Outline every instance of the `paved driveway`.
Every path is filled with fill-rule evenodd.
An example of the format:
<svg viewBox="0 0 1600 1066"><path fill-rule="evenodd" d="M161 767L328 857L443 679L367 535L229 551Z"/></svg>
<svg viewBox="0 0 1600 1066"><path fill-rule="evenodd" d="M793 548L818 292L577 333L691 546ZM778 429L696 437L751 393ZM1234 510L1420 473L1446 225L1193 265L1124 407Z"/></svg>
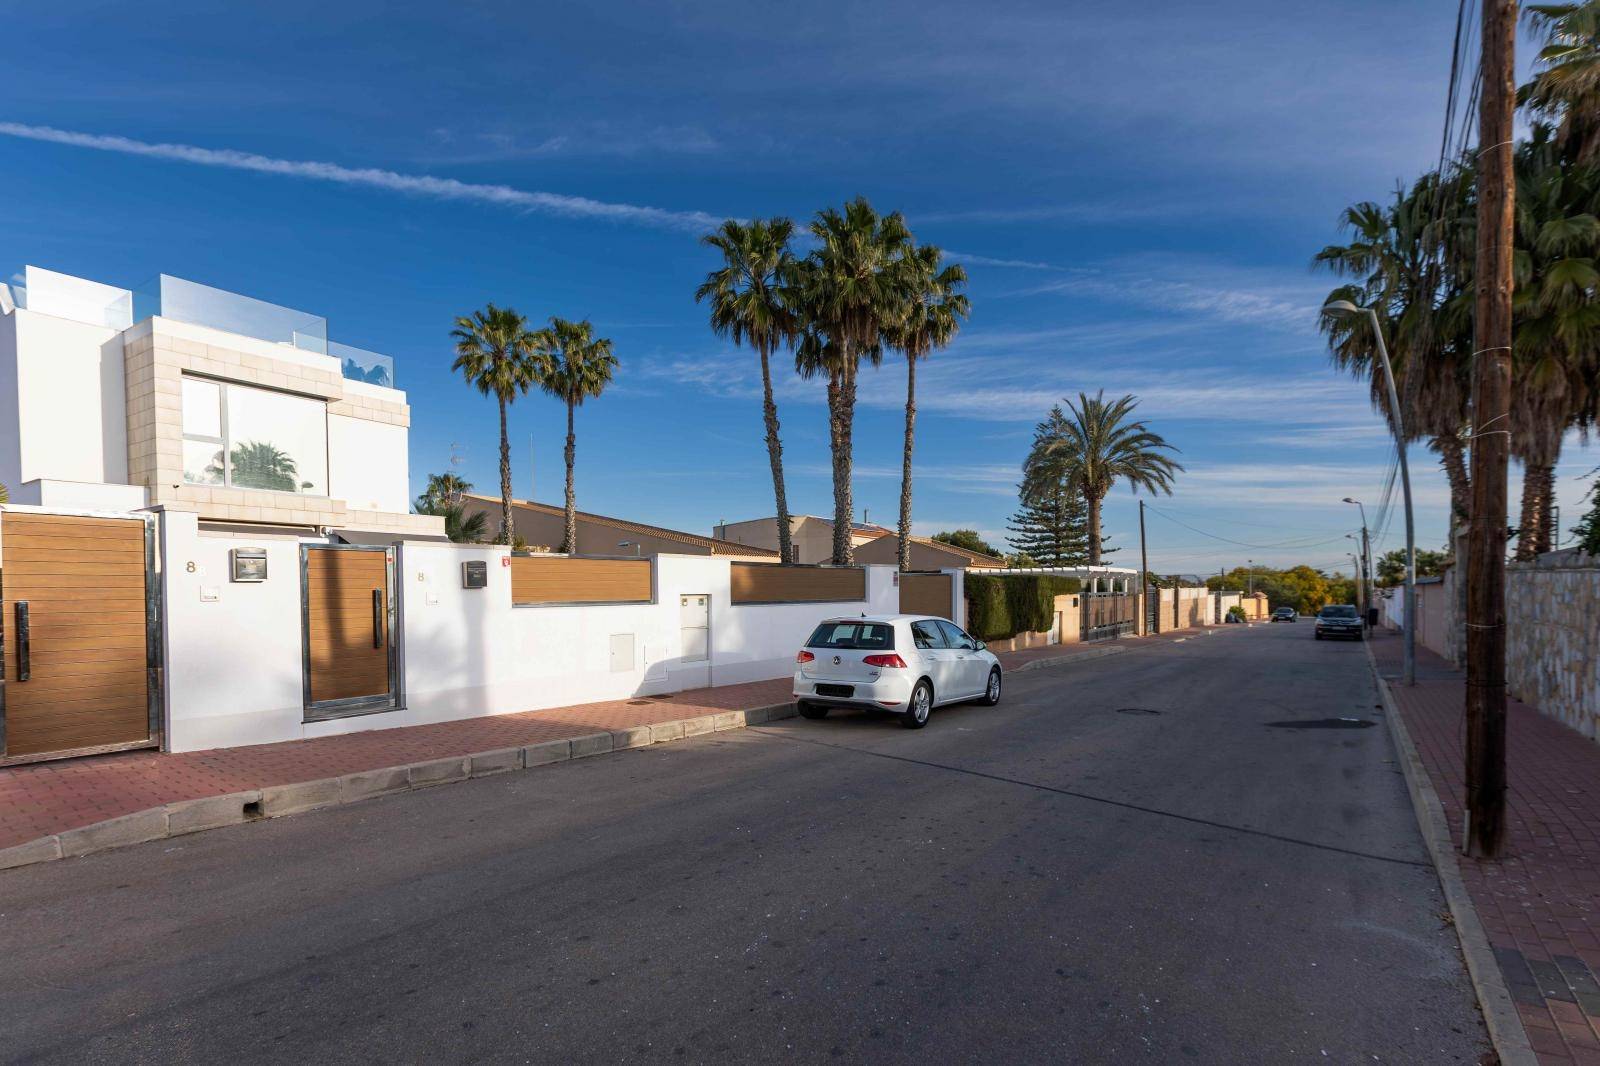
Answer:
<svg viewBox="0 0 1600 1066"><path fill-rule="evenodd" d="M0 874L0 1058L34 1061L682 1061L1475 1062L1487 1044L1432 870L1428 868L1359 644L1315 642L1301 625L1232 630L1013 677L1002 706L941 709L920 733L862 715L776 724Z"/></svg>

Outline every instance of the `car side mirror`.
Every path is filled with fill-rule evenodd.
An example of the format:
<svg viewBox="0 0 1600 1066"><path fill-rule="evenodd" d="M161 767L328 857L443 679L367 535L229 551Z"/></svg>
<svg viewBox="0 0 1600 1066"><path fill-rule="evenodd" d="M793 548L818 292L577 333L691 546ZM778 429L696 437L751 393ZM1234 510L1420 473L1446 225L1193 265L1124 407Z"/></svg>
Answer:
<svg viewBox="0 0 1600 1066"><path fill-rule="evenodd" d="M987 643L981 640L975 640L974 650L979 651L983 651L987 650Z"/></svg>

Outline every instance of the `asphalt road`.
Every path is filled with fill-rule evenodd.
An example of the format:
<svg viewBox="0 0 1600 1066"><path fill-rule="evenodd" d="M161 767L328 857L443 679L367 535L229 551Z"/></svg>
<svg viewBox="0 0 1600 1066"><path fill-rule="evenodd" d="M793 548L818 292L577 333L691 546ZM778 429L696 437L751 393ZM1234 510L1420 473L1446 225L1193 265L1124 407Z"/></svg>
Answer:
<svg viewBox="0 0 1600 1066"><path fill-rule="evenodd" d="M1306 623L1232 630L1012 677L1001 706L940 709L922 732L859 714L800 720L472 782L0 874L0 1059L31 1062L658 1062L715 1061L1030 1062L1475 1062L1488 1046L1436 880L1427 863L1360 644L1315 642ZM1274 726L1344 717L1348 729Z"/></svg>

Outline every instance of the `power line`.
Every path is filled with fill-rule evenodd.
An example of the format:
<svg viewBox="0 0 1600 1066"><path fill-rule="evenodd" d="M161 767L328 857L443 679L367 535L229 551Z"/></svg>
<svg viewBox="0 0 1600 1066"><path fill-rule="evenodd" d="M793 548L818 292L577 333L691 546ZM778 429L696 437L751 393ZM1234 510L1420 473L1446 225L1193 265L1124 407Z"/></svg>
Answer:
<svg viewBox="0 0 1600 1066"><path fill-rule="evenodd" d="M1302 539L1266 544L1262 544L1240 541L1214 534L1184 522L1146 503L1146 509L1190 531L1217 541L1251 549L1268 550L1284 548L1295 549L1311 548L1333 543L1343 538L1343 534L1335 537L1308 543Z"/></svg>

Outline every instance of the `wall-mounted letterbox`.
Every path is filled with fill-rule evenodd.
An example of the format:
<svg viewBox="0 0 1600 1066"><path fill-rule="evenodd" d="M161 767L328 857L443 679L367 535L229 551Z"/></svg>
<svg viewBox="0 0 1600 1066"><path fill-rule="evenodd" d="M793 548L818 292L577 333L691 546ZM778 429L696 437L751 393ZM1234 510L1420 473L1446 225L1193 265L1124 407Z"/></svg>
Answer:
<svg viewBox="0 0 1600 1066"><path fill-rule="evenodd" d="M257 583L266 581L268 574L268 560L266 550L257 548L237 548L230 551L231 564L230 569L231 582Z"/></svg>
<svg viewBox="0 0 1600 1066"><path fill-rule="evenodd" d="M487 563L483 561L467 561L462 564L462 587L466 589L480 589L487 587Z"/></svg>

